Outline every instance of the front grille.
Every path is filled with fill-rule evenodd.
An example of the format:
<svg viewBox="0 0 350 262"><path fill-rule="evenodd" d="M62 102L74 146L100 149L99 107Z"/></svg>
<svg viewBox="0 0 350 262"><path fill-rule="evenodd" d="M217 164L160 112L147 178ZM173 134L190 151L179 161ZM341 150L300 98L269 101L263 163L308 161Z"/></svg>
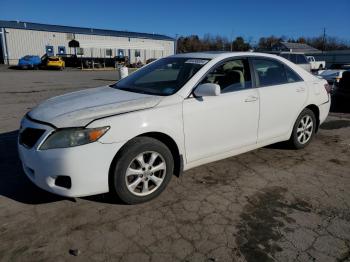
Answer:
<svg viewBox="0 0 350 262"><path fill-rule="evenodd" d="M29 148L32 148L37 142L40 138L45 132L46 131L42 129L30 128L25 128L19 135L19 143Z"/></svg>

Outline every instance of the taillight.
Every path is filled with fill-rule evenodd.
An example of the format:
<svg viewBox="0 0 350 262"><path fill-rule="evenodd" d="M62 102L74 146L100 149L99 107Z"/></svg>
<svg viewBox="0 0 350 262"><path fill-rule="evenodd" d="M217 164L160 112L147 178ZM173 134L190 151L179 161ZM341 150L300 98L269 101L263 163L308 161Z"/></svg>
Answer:
<svg viewBox="0 0 350 262"><path fill-rule="evenodd" d="M326 88L327 93L331 93L331 91L332 87L327 83L325 85L324 83L325 90Z"/></svg>

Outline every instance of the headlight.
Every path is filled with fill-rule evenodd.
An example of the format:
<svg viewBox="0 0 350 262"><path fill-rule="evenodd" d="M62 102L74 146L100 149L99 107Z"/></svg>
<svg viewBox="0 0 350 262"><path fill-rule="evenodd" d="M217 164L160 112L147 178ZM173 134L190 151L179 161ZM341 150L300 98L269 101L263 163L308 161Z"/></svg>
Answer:
<svg viewBox="0 0 350 262"><path fill-rule="evenodd" d="M64 148L77 146L86 144L91 143L97 141L101 137L108 131L110 127L101 127L99 128L71 128L61 129L51 134L44 142L40 147L40 150L44 150L56 148Z"/></svg>

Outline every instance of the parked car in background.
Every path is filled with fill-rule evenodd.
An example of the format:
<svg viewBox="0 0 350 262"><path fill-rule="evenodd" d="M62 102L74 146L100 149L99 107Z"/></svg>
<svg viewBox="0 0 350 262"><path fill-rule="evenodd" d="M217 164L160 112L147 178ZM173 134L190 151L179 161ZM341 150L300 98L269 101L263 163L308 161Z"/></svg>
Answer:
<svg viewBox="0 0 350 262"><path fill-rule="evenodd" d="M29 55L27 55L21 58L20 58L17 66L21 69L38 69L41 64L41 60L39 56Z"/></svg>
<svg viewBox="0 0 350 262"><path fill-rule="evenodd" d="M46 66L47 68L51 68L63 70L65 68L65 64L64 60L61 57L53 56L52 57L48 57L47 60Z"/></svg>
<svg viewBox="0 0 350 262"><path fill-rule="evenodd" d="M288 52L281 52L279 55L299 66L306 70L306 71L311 72L311 65L308 61L304 53Z"/></svg>
<svg viewBox="0 0 350 262"><path fill-rule="evenodd" d="M140 62L132 63L128 66L131 68L140 68L144 66L144 64L143 63L139 61Z"/></svg>
<svg viewBox="0 0 350 262"><path fill-rule="evenodd" d="M335 105L334 105L337 110L341 110L341 112L350 112L350 71L347 71L343 72L342 77L337 85L335 85L332 91L333 99Z"/></svg>
<svg viewBox="0 0 350 262"><path fill-rule="evenodd" d="M315 71L320 70L326 69L325 68L326 62L324 61L316 61L314 57L312 56L306 56L308 61L309 62L311 66L311 70Z"/></svg>
<svg viewBox="0 0 350 262"><path fill-rule="evenodd" d="M146 64L148 64L157 60L156 58L151 58L146 60Z"/></svg>
<svg viewBox="0 0 350 262"><path fill-rule="evenodd" d="M350 70L350 64L332 64L328 69L319 71L318 74L321 77L326 80L327 80L330 85L334 85L338 84L342 77L344 72Z"/></svg>
<svg viewBox="0 0 350 262"><path fill-rule="evenodd" d="M327 117L330 106L327 82L314 76L284 58L273 55L248 52L226 53L209 53L211 52L180 54L160 59L141 68L132 74L112 85L65 94L45 101L26 114L21 122L18 143L19 154L26 174L33 183L47 191L64 196L73 197L104 193L109 191L125 202L131 204L147 201L159 195L165 188L174 174L179 175L185 170L204 164L239 154L274 143L286 141L296 149L302 149L310 143L319 126Z"/></svg>
<svg viewBox="0 0 350 262"><path fill-rule="evenodd" d="M62 58L65 64L65 67L80 67L81 65L81 59L79 59L77 55L73 54L57 54L58 57Z"/></svg>

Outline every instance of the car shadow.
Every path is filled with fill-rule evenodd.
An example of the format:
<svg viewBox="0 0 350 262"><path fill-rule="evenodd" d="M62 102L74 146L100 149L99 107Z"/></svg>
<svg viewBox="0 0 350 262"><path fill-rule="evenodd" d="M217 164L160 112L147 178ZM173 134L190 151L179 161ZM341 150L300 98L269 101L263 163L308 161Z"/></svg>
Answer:
<svg viewBox="0 0 350 262"><path fill-rule="evenodd" d="M28 204L44 204L63 200L67 200L67 198L60 197L45 191L37 187L27 178L22 169L21 163L18 156L17 147L17 142L18 130L0 134L0 195L21 203Z"/></svg>
<svg viewBox="0 0 350 262"><path fill-rule="evenodd" d="M101 203L105 204L122 205L128 205L126 204L116 196L113 195L109 193L106 193L104 194L95 195L83 197L80 198L88 201Z"/></svg>
<svg viewBox="0 0 350 262"><path fill-rule="evenodd" d="M331 105L330 112L339 113L350 113L350 105L349 101L348 101L344 98L338 96L338 97L333 95L331 98Z"/></svg>
<svg viewBox="0 0 350 262"><path fill-rule="evenodd" d="M288 150L292 151L296 149L294 149L289 145L287 141L283 141L285 142L280 142L273 144L265 146L264 148L270 149L287 150Z"/></svg>

